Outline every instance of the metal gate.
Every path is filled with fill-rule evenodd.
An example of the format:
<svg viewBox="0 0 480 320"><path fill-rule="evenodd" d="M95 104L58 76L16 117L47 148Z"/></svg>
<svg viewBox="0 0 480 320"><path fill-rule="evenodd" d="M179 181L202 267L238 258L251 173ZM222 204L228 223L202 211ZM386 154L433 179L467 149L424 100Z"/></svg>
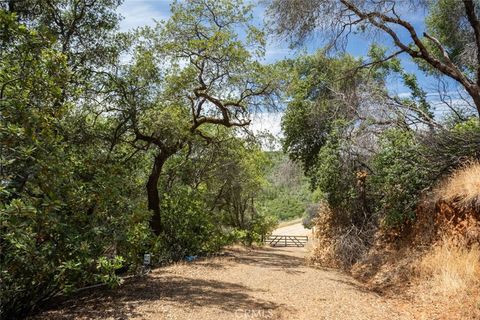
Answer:
<svg viewBox="0 0 480 320"><path fill-rule="evenodd" d="M265 243L273 247L304 247L308 241L308 236L299 236L279 235L271 235L265 239Z"/></svg>

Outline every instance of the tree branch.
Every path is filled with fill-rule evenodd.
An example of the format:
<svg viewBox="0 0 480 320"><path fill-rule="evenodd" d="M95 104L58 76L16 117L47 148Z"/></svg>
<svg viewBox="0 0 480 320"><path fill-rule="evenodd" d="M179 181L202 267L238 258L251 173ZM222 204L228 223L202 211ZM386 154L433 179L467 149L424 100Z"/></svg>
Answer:
<svg viewBox="0 0 480 320"><path fill-rule="evenodd" d="M477 70L477 85L480 86L480 22L476 14L474 4L472 0L463 0L463 1L468 19L474 31L475 36L475 40L477 48L477 61L478 65Z"/></svg>

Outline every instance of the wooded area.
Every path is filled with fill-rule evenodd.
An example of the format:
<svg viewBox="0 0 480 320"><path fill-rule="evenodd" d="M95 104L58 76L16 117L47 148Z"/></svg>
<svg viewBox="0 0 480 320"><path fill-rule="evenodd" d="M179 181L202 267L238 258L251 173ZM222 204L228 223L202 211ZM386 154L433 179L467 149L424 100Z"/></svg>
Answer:
<svg viewBox="0 0 480 320"><path fill-rule="evenodd" d="M212 254L231 244L253 245L270 234L279 221L302 217L306 226L316 225L322 243L313 254L315 263L347 269L371 256L380 234L391 243L422 234L429 238L427 246L432 248L442 233L428 234L423 218L435 220L442 204L451 206L456 225L468 220L473 231L461 231L460 248L477 251L480 240L480 154L480 4L478 0L399 1L329 0L273 0L265 2L266 28L253 18L254 3L231 0L203 0L173 1L169 19L126 32L119 31L121 0L12 0L0 2L0 284L1 318L24 318L49 299L95 283L120 286L122 275L138 273L145 253L150 253L155 267L193 256ZM270 137L251 131L253 115L283 112L282 123L281 151L264 147ZM316 53L298 52L295 57L266 64L264 57L270 38L287 39L293 48L303 48L306 42L315 43ZM367 57L349 55L347 46L350 35L359 33L371 39ZM471 172L450 198L443 198L441 188L464 170ZM422 32L408 18L410 12L424 11ZM436 93L418 81L419 72L435 79ZM389 88L393 78L410 92L400 95ZM415 72L405 68L406 60L415 66ZM477 279L467 287L480 287Z"/></svg>

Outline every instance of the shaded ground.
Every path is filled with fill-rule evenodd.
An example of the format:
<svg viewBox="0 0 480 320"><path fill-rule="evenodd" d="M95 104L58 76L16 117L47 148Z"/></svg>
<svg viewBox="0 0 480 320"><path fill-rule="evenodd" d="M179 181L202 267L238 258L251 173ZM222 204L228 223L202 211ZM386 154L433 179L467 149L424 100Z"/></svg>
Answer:
<svg viewBox="0 0 480 320"><path fill-rule="evenodd" d="M132 279L116 290L104 290L84 295L58 305L56 309L45 312L36 319L284 319L410 319L409 314L401 306L363 289L352 278L335 271L318 269L306 266L304 262L305 248L263 248L254 250L236 249L228 251L226 256L179 264L155 270L143 279Z"/></svg>

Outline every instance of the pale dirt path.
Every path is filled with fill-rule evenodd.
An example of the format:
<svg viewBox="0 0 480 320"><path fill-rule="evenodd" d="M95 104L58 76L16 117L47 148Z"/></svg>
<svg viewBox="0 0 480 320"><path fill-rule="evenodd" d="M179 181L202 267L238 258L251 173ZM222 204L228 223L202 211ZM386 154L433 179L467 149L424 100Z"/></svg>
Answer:
<svg viewBox="0 0 480 320"><path fill-rule="evenodd" d="M275 235L287 235L294 236L292 235L305 236L310 236L311 234L311 230L304 228L304 226L300 223L295 223L297 224L290 225L283 227L278 228L272 233Z"/></svg>
<svg viewBox="0 0 480 320"><path fill-rule="evenodd" d="M352 319L412 319L402 307L371 292L365 290L350 277L336 271L317 269L305 265L304 257L306 252L304 248L261 248L256 250L235 249L229 250L225 256L200 260L193 263L182 263L155 270L143 279L130 280L118 289L109 291L100 291L71 300L59 305L57 309L45 312L38 319L197 319L201 320L218 319L283 319L287 320Z"/></svg>

